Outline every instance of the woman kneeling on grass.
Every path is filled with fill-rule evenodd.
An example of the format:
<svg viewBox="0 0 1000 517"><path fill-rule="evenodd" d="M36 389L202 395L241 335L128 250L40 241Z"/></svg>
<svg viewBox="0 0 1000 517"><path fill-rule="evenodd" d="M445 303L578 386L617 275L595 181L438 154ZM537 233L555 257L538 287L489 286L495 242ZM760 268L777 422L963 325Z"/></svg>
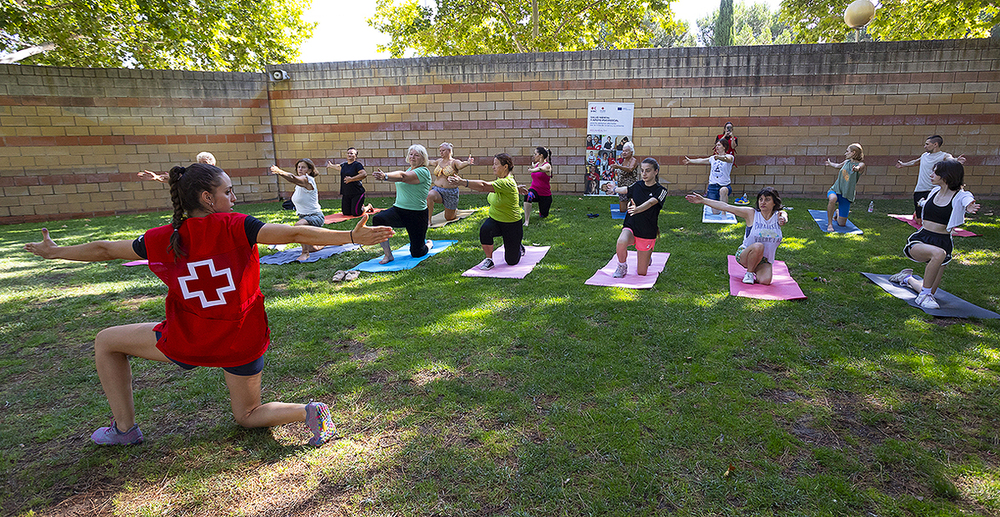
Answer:
<svg viewBox="0 0 1000 517"><path fill-rule="evenodd" d="M131 324L104 329L95 338L95 360L98 374L113 414L111 425L97 429L90 438L99 445L141 444L144 436L136 425L129 356L174 363L184 369L206 366L223 368L234 417L239 425L250 428L275 426L303 420L314 434L308 443L318 446L333 437L334 427L327 407L324 403L294 404L278 402L261 403L262 356L271 342L260 284L258 244L285 244L297 241L308 245L379 244L394 234L390 227L366 227L366 214L352 231L334 231L316 227L266 224L250 216L231 212L236 199L229 176L216 166L196 163L188 167L174 167L168 175L174 212L172 224L152 229L134 240L98 241L72 246L57 246L44 228L41 242L27 244L24 249L44 258L87 261L148 259L150 269L168 286L165 321Z"/></svg>
<svg viewBox="0 0 1000 517"><path fill-rule="evenodd" d="M658 233L658 216L668 190L658 183L658 162L652 158L645 158L640 165L640 180L627 187L620 186L612 189L610 183L604 185L606 193L615 193L628 198L625 221L616 244L616 252L619 263L613 275L614 278L623 278L627 273L627 247L633 244L637 251L637 275L646 276Z"/></svg>
<svg viewBox="0 0 1000 517"><path fill-rule="evenodd" d="M925 199L920 200L922 225L920 230L910 235L902 253L915 262L927 263L922 282L912 277L912 268L906 268L889 278L891 282L918 292L915 303L923 309L938 309L939 305L934 296L941 281L944 268L952 258L953 245L951 233L954 228L964 224L964 213L976 213L981 206L974 202L973 194L964 190L964 166L954 159L945 159L934 165L930 177L933 188Z"/></svg>
<svg viewBox="0 0 1000 517"><path fill-rule="evenodd" d="M296 209L297 215L300 219L293 225L298 226L307 226L322 227L324 223L324 216L318 197L318 189L314 178L319 174L311 159L305 158L297 161L295 166L296 174L289 173L273 165L268 169L271 173L282 177L295 185L291 200ZM300 256L295 259L296 262L303 262L309 258L310 253L321 250L323 246L312 246L302 243Z"/></svg>
<svg viewBox="0 0 1000 517"><path fill-rule="evenodd" d="M782 208L780 194L773 187L765 187L758 191L755 208L736 206L705 198L695 192L684 197L691 203L708 205L712 208L728 212L745 219L747 227L744 240L735 253L736 260L747 270L742 281L747 284L760 283L768 286L772 280L772 270L775 259L775 253L782 240L781 226L787 222L787 214Z"/></svg>
<svg viewBox="0 0 1000 517"><path fill-rule="evenodd" d="M478 266L481 270L490 270L495 266L492 257L494 249L494 239L498 236L502 237L505 254L504 260L509 265L516 265L525 253L525 249L522 243L523 231L522 209L519 203L519 189L511 173L513 166L512 157L506 153L496 154L493 161L493 170L497 179L492 182L463 179L456 174L449 178L453 185L463 185L473 190L488 193L489 212L480 229L480 239L482 248L486 257Z"/></svg>

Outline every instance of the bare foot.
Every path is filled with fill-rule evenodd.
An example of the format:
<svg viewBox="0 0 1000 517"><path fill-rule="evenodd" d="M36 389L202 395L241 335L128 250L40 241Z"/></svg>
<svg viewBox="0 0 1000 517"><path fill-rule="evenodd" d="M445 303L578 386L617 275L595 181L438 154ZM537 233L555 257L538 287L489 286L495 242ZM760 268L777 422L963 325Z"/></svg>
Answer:
<svg viewBox="0 0 1000 517"><path fill-rule="evenodd" d="M302 252L299 257L295 259L295 261L300 262L304 262L308 259L310 255L309 252Z"/></svg>
<svg viewBox="0 0 1000 517"><path fill-rule="evenodd" d="M386 253L383 259L379 261L379 264L386 264L394 260L394 258L390 251Z"/></svg>
<svg viewBox="0 0 1000 517"><path fill-rule="evenodd" d="M826 230L828 232L835 232L835 230L832 225L833 224L828 224L828 226Z"/></svg>

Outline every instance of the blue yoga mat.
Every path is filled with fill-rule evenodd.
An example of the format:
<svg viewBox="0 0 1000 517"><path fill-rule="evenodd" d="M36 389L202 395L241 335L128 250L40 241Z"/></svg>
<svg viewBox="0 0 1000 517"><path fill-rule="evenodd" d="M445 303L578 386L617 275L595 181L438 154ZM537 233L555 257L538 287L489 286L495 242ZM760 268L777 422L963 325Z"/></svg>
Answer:
<svg viewBox="0 0 1000 517"><path fill-rule="evenodd" d="M893 296L907 302L908 304L936 317L974 318L989 319L1000 319L1000 314L980 307L955 296L939 288L934 296L940 307L939 309L923 309L915 304L916 293L910 289L892 283L888 280L891 275L884 275L862 272L861 274Z"/></svg>
<svg viewBox="0 0 1000 517"><path fill-rule="evenodd" d="M825 210L814 210L810 209L809 212L814 220L820 227L821 231L826 232L828 222L827 218L827 214ZM848 218L846 222L846 227L835 223L833 227L834 227L836 233L849 234L863 234L863 231L857 227Z"/></svg>
<svg viewBox="0 0 1000 517"><path fill-rule="evenodd" d="M362 263L351 269L367 272L386 272L399 271L413 268L422 261L442 251L451 245L458 242L457 240L433 240L431 250L426 254L418 258L413 258L410 254L408 244L405 246L393 251L394 260L386 264L379 264L379 262L385 255L377 257Z"/></svg>
<svg viewBox="0 0 1000 517"><path fill-rule="evenodd" d="M626 213L619 210L620 207L618 203L613 203L610 205L611 211L611 215L612 219L625 219Z"/></svg>
<svg viewBox="0 0 1000 517"><path fill-rule="evenodd" d="M301 255L301 248L294 248L269 255L261 256L259 263L277 265L288 264L294 262L297 257ZM322 250L311 252L309 258L302 262L311 263L344 252L360 248L358 244L347 244L338 246L326 246Z"/></svg>

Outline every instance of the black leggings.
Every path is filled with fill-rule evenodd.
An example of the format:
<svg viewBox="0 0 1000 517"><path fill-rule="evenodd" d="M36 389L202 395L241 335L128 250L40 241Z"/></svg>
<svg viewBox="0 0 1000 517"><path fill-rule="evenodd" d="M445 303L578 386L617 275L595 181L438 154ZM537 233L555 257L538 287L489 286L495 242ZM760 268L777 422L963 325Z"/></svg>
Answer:
<svg viewBox="0 0 1000 517"><path fill-rule="evenodd" d="M360 216L362 213L362 208L364 204L365 197L365 193L363 192L359 194L349 195L343 195L342 200L342 211L343 215L354 216Z"/></svg>
<svg viewBox="0 0 1000 517"><path fill-rule="evenodd" d="M492 245L495 238L499 236L502 237L505 254L504 260L509 265L516 265L522 256L520 251L523 234L523 217L520 221L506 223L497 221L491 218L487 217L482 224L480 228L480 241L482 245Z"/></svg>
<svg viewBox="0 0 1000 517"><path fill-rule="evenodd" d="M533 189L529 189L529 193L526 199L527 202L538 203L540 217L544 218L548 216L552 201L552 196L541 196Z"/></svg>
<svg viewBox="0 0 1000 517"><path fill-rule="evenodd" d="M389 226L395 228L406 227L410 241L410 253L413 258L421 257L427 254L429 250L426 245L426 235L428 227L428 220L427 209L421 210L407 210L394 205L388 209L374 214L371 218L371 226Z"/></svg>

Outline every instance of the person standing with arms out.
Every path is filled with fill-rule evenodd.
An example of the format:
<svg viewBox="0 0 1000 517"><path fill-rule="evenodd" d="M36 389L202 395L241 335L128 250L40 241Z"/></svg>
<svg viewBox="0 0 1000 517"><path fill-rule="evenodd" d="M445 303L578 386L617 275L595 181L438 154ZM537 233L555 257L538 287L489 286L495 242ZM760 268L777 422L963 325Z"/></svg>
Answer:
<svg viewBox="0 0 1000 517"><path fill-rule="evenodd" d="M645 158L640 165L641 181L637 181L628 187L619 186L612 189L610 184L604 185L607 193L627 194L629 199L627 213L622 230L616 242L616 251L618 265L613 275L614 278L623 278L627 273L627 247L634 245L637 251L637 275L645 276L651 263L652 255L659 232L658 225L658 217L668 190L658 183L659 162L652 158Z"/></svg>
<svg viewBox="0 0 1000 517"><path fill-rule="evenodd" d="M713 157L691 159L685 155L683 164L708 164L710 168L710 175L706 192L707 198L713 200L728 204L728 197L731 192L731 172L734 156L726 153L723 140L715 144ZM712 213L717 215L722 212L712 207Z"/></svg>
<svg viewBox="0 0 1000 517"><path fill-rule="evenodd" d="M431 175L427 167L428 155L425 146L414 144L407 149L407 161L410 166L405 170L394 171L386 173L378 169L373 174L374 179L396 182L396 198L393 206L372 216L373 225L396 227L405 227L409 237L410 245L409 250L412 257L417 258L426 255L429 251L429 241L425 240L429 224L427 198L431 183ZM382 243L384 257L380 260L380 264L385 264L394 260L389 243L386 241Z"/></svg>
<svg viewBox="0 0 1000 517"><path fill-rule="evenodd" d="M828 205L827 209L828 221L827 232L834 232L834 222L843 228L846 224L851 205L855 199L857 180L866 168L863 149L860 143L851 143L845 151L845 160L837 164L827 159L825 165L839 169L838 177L828 191ZM833 214L837 213L836 220Z"/></svg>
<svg viewBox="0 0 1000 517"><path fill-rule="evenodd" d="M271 341L260 284L260 268L257 244L283 244L300 241L311 245L372 244L383 242L394 234L390 228L369 228L365 215L352 231L334 231L316 227L266 224L248 215L232 212L236 199L229 176L219 168L205 164L193 164L188 167L173 167L168 175L174 212L171 224L152 229L134 240L97 241L71 246L58 246L43 228L41 242L27 244L24 249L43 258L93 262L120 259L127 260L148 259L150 270L167 285L165 321L121 325L102 330L95 339L95 358L97 373L113 414L111 425L97 429L90 438L98 445L135 445L145 440L135 420L130 357L136 357L167 363L172 362L186 370L201 366L222 368L230 396L232 413L238 424L246 428L271 427L303 420L314 434L308 443L319 446L333 437L334 427L326 403L295 404L279 402L261 403L261 383L264 355Z"/></svg>
<svg viewBox="0 0 1000 517"><path fill-rule="evenodd" d="M346 161L338 165L330 161L326 162L326 167L340 172L341 180L342 214L348 216L360 216L365 210L365 189L361 181L368 176L361 161L357 161L357 149L350 146L346 151Z"/></svg>
<svg viewBox="0 0 1000 517"><path fill-rule="evenodd" d="M533 203L539 202L539 214L542 219L548 216L552 201L552 197L550 183L552 175L552 170L550 162L551 150L539 145L535 150L531 167L527 170L531 175L531 185L527 192L523 206L524 216L524 227L528 226Z"/></svg>
<svg viewBox="0 0 1000 517"><path fill-rule="evenodd" d="M973 194L964 190L964 166L955 159L944 159L934 165L931 172L932 189L926 198L920 200L922 225L920 230L910 235L902 253L915 262L927 263L923 279L919 281L912 277L912 268L906 268L889 278L890 282L913 290L918 293L914 303L925 309L936 309L940 307L935 298L935 294L941 281L944 268L951 260L953 249L952 230L963 223L965 214L978 212L980 205L975 202Z"/></svg>
<svg viewBox="0 0 1000 517"><path fill-rule="evenodd" d="M925 199L932 189L933 185L930 178L934 165L945 159L954 159L963 165L966 160L963 154L956 158L940 149L943 144L943 138L938 135L932 135L925 140L924 147L925 152L916 159L906 162L898 160L896 164L896 168L910 167L919 164L918 180L913 193L913 219L919 226L921 222L921 208L918 203L920 199Z"/></svg>
<svg viewBox="0 0 1000 517"><path fill-rule="evenodd" d="M314 179L318 174L315 166L310 159L304 158L296 162L296 174L289 173L274 165L270 168L270 172L287 180L295 185L291 200L295 207L299 219L294 226L306 226L323 227L325 220L318 197L318 189ZM302 251L295 261L302 262L309 258L310 253L322 249L322 246L318 247L303 243L301 247Z"/></svg>

